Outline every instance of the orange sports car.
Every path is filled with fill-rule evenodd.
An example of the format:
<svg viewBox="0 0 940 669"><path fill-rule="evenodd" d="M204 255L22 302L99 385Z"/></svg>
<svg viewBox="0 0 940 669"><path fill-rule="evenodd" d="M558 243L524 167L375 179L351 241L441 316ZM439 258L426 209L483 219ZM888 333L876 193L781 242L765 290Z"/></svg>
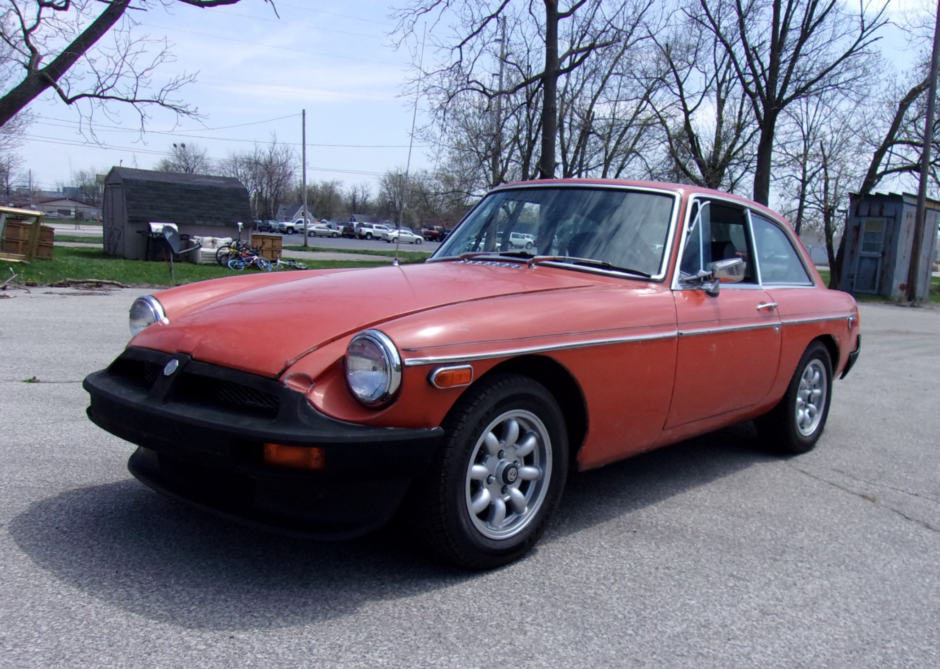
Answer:
<svg viewBox="0 0 940 669"><path fill-rule="evenodd" d="M559 502L569 471L592 468L742 421L757 420L761 442L782 453L812 450L824 429L836 377L848 374L860 351L859 317L853 297L826 288L788 224L771 210L740 197L688 186L639 182L576 180L510 184L490 191L425 263L369 269L324 270L231 277L178 287L135 300L130 313L131 342L107 369L89 375L83 384L91 397L88 415L98 426L136 445L128 467L139 480L161 492L236 519L293 534L330 537L352 536L379 527L401 509L432 552L466 568L491 568L521 557L538 541Z"/></svg>

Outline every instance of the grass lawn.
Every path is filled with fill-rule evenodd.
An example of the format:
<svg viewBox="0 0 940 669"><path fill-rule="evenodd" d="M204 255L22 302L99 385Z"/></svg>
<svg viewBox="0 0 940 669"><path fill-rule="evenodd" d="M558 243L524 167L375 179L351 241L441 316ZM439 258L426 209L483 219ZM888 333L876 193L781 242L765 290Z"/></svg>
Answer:
<svg viewBox="0 0 940 669"><path fill-rule="evenodd" d="M103 237L72 235L65 235L55 234L55 242L70 242L94 244L103 245Z"/></svg>
<svg viewBox="0 0 940 669"><path fill-rule="evenodd" d="M870 295L856 294L854 296L858 302L883 303L889 303L894 301L879 295ZM931 284L931 289L929 299L930 303L940 303L940 277L932 277ZM829 270L818 269L819 273L824 281L824 284L828 285L830 274Z"/></svg>
<svg viewBox="0 0 940 669"><path fill-rule="evenodd" d="M394 249L387 251L382 250L362 249L333 248L309 246L310 247L296 246L284 246L285 250L297 251L343 253L380 256L385 257L395 257L395 253ZM407 251L402 250L398 253L399 258L403 263L422 262L430 256L431 252Z"/></svg>
<svg viewBox="0 0 940 669"><path fill-rule="evenodd" d="M20 283L27 282L37 285L45 285L57 283L67 279L116 281L126 285L169 286L169 268L166 262L149 262L117 258L106 254L100 248L66 247L55 247L53 260L36 260L31 263L9 264L21 276L16 280ZM236 275L235 271L215 265L197 265L186 262L178 262L173 265L176 285L208 279ZM307 263L309 269L318 269L385 266L385 262L351 261L311 261ZM9 271L3 268L4 279L9 276Z"/></svg>

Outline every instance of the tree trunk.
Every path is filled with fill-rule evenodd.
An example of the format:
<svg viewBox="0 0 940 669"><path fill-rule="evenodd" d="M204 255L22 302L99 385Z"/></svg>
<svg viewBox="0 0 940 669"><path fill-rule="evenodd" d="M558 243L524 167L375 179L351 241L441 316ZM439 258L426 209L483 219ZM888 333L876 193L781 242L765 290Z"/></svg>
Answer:
<svg viewBox="0 0 940 669"><path fill-rule="evenodd" d="M545 66L542 80L543 96L541 154L539 165L539 179L550 179L554 177L555 169L555 152L557 128L557 89L559 62L558 55L558 33L559 21L557 0L544 0L546 15L545 38Z"/></svg>
<svg viewBox="0 0 940 669"><path fill-rule="evenodd" d="M774 111L765 115L760 134L757 151L752 200L768 206L771 180L772 152L777 115Z"/></svg>
<svg viewBox="0 0 940 669"><path fill-rule="evenodd" d="M38 69L39 63L35 63L27 73L22 82L7 93L0 101L0 128L37 97L43 93L61 78L124 14L131 0L113 0L102 13L66 48L46 68Z"/></svg>

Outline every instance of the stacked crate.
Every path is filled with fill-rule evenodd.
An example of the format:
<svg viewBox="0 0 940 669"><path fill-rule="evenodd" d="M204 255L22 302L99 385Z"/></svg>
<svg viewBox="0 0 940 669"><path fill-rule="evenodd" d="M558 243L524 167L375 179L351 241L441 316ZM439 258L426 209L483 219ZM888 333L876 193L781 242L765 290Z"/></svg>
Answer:
<svg viewBox="0 0 940 669"><path fill-rule="evenodd" d="M273 262L281 260L283 239L280 235L270 234L260 234L256 233L251 235L251 245L260 249L261 255L266 259Z"/></svg>
<svg viewBox="0 0 940 669"><path fill-rule="evenodd" d="M0 253L11 254L27 256L33 224L25 221L8 218L4 224L2 240L0 240ZM38 259L52 259L54 243L54 229L50 226L40 226L39 238L34 257Z"/></svg>

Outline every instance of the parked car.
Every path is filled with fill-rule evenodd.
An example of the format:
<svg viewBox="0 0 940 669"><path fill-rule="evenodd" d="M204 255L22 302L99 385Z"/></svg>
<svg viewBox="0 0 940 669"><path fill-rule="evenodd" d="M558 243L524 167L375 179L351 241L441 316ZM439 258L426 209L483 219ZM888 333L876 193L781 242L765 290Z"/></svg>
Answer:
<svg viewBox="0 0 940 669"><path fill-rule="evenodd" d="M373 234L375 239L386 240L392 229L388 226L384 224L373 224Z"/></svg>
<svg viewBox="0 0 940 669"><path fill-rule="evenodd" d="M343 237L356 238L356 222L350 222L342 224L341 229L341 236Z"/></svg>
<svg viewBox="0 0 940 669"><path fill-rule="evenodd" d="M397 240L400 243L404 243L421 244L423 240L421 236L416 234L411 230L407 228L397 228L387 233L386 241L390 243L396 243Z"/></svg>
<svg viewBox="0 0 940 669"><path fill-rule="evenodd" d="M257 225L257 230L260 232L280 232L280 226L278 221L272 220L261 220Z"/></svg>
<svg viewBox="0 0 940 669"><path fill-rule="evenodd" d="M426 228L421 228L421 236L427 241L442 241L445 234L445 229L441 226L434 226Z"/></svg>
<svg viewBox="0 0 940 669"><path fill-rule="evenodd" d="M528 250L534 247L536 239L534 235L518 232L511 232L509 237L510 241L510 246L513 248L523 248Z"/></svg>
<svg viewBox="0 0 940 669"><path fill-rule="evenodd" d="M500 186L484 197L426 263L355 270L343 269L257 275L198 282L137 298L130 311L131 342L109 367L85 378L91 421L137 446L128 464L134 476L159 491L233 518L296 535L351 537L385 524L401 506L429 550L454 563L473 569L493 568L521 557L535 545L559 503L569 471L592 468L743 421L757 420L758 444L791 456L815 448L824 430L836 379L846 377L859 355L861 339L857 306L851 295L827 289L786 221L767 208L740 197L685 185L565 180ZM498 234L511 235L523 210L537 247L496 251ZM257 329L245 323L265 323L265 346L257 346Z"/></svg>
<svg viewBox="0 0 940 669"><path fill-rule="evenodd" d="M286 234L303 234L304 226L304 218L298 218L291 222L284 222L280 231ZM312 223L308 223L309 226Z"/></svg>
<svg viewBox="0 0 940 669"><path fill-rule="evenodd" d="M367 222L356 223L356 236L360 239L372 240L374 238L382 238L382 233L383 231L387 232L388 228L384 225Z"/></svg>
<svg viewBox="0 0 940 669"><path fill-rule="evenodd" d="M308 236L312 236L317 237L321 236L326 237L331 237L335 238L340 236L340 232L326 224L318 223L308 227Z"/></svg>

